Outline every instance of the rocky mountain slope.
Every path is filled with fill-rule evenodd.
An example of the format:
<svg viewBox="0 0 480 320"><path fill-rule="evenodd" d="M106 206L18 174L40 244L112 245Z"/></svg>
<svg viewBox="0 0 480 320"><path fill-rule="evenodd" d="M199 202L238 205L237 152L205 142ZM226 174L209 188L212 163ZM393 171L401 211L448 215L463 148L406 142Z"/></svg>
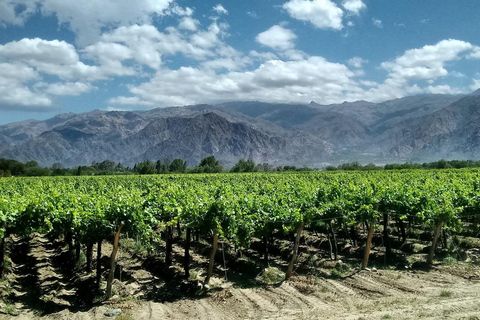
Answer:
<svg viewBox="0 0 480 320"><path fill-rule="evenodd" d="M146 111L96 111L80 114L62 114L44 121L29 120L0 126L0 157L22 161L35 160L46 166L59 162L67 166L88 165L94 161L113 160L128 165L147 159L181 158L186 160L189 166L194 166L204 157L214 155L228 168L242 158L279 165L293 164L298 165L319 166L349 161L372 162L376 163L412 161L426 161L440 159L478 159L480 155L480 90L470 95L462 96L440 95L421 95L388 101L378 104L362 101L324 106L313 102L307 105L272 104L257 102L234 102L215 105L198 105L185 107L159 108Z"/></svg>

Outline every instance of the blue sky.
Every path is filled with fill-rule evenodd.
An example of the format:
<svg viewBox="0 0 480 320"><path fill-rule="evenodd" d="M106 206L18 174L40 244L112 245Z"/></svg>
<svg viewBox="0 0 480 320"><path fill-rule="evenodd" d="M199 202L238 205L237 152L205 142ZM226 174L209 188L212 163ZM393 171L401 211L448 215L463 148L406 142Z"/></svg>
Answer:
<svg viewBox="0 0 480 320"><path fill-rule="evenodd" d="M96 109L109 110L138 110L151 108L243 100L290 103L308 103L312 101L323 104L362 100L377 102L415 94L432 93L457 94L468 93L480 88L480 19L480 1L474 0L253 0L203 1L167 0L0 0L0 124L32 118L44 119L63 112L83 112Z"/></svg>

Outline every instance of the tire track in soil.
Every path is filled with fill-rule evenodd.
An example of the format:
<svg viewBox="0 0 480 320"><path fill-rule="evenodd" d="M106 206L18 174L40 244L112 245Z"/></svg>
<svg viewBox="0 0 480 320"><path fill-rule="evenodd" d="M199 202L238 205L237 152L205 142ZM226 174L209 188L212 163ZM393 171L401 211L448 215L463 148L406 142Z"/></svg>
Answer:
<svg viewBox="0 0 480 320"><path fill-rule="evenodd" d="M281 304L275 302L269 294L265 294L269 290L261 291L259 295L256 289L240 289L237 291L242 297L241 302L246 300L251 305L247 307L247 310L256 310L254 309L261 310L263 314L263 312L275 313L280 310L279 306L285 302L283 300Z"/></svg>
<svg viewBox="0 0 480 320"><path fill-rule="evenodd" d="M395 294L395 291L389 289L382 286L377 282L373 280L366 273L362 272L357 274L350 278L345 279L344 283L355 290L360 294L369 298L376 297L378 298L386 296L386 295L391 296Z"/></svg>
<svg viewBox="0 0 480 320"><path fill-rule="evenodd" d="M398 279L386 276L383 272L381 273L375 273L371 275L372 279L373 280L377 282L377 285L387 287L391 289L389 290L394 290L396 291L395 295L410 294L418 294L420 290L411 288L407 286L400 283L399 283Z"/></svg>

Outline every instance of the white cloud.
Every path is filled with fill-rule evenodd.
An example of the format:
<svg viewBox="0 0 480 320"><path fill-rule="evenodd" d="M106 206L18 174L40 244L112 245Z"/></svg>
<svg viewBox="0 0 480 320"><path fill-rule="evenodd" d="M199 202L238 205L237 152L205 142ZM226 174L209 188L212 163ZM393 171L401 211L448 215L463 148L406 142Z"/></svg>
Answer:
<svg viewBox="0 0 480 320"><path fill-rule="evenodd" d="M31 39L25 38L21 40L10 42L4 45L0 45L0 57L8 59L14 59L18 61L22 61L26 63L38 65L41 64L49 64L53 63L63 65L76 63L79 59L78 55L73 45L66 43L68 42L55 40L49 41L37 38Z"/></svg>
<svg viewBox="0 0 480 320"><path fill-rule="evenodd" d="M0 26L10 24L22 26L27 19L37 10L37 1L23 0L11 0L7 1L0 1Z"/></svg>
<svg viewBox="0 0 480 320"><path fill-rule="evenodd" d="M471 91L475 91L480 89L480 79L473 79L472 78L473 82L470 86L471 87L469 87Z"/></svg>
<svg viewBox="0 0 480 320"><path fill-rule="evenodd" d="M179 25L179 29L187 30L191 31L195 31L198 29L198 25L201 23L199 21L190 17L183 17Z"/></svg>
<svg viewBox="0 0 480 320"><path fill-rule="evenodd" d="M363 65L364 64L368 62L368 60L363 59L359 57L354 57L350 59L347 62L349 65L355 68L361 68Z"/></svg>
<svg viewBox="0 0 480 320"><path fill-rule="evenodd" d="M473 50L468 56L468 58L473 59L480 59L480 47L476 46L474 46Z"/></svg>
<svg viewBox="0 0 480 320"><path fill-rule="evenodd" d="M358 15L361 10L366 8L365 2L364 4L362 0L345 0L342 5L343 5L344 8L353 14Z"/></svg>
<svg viewBox="0 0 480 320"><path fill-rule="evenodd" d="M30 82L41 79L38 73L32 68L22 63L0 63L0 109L12 109L13 106L18 110L33 110L40 111L51 106L52 102L48 97L41 93L33 92L29 89L28 84Z"/></svg>
<svg viewBox="0 0 480 320"><path fill-rule="evenodd" d="M308 59L297 61L287 61L273 60L265 62L256 69L252 71L231 72L218 74L212 70L208 70L189 67L182 67L177 70L159 70L151 80L136 87L130 88L131 93L138 97L139 101L147 101L157 106L182 105L200 103L212 103L235 100L251 100L285 102L308 102L313 100L325 103L332 103L344 98L348 91L356 87L355 83L351 78L355 76L345 65L329 62L321 57L309 57Z"/></svg>
<svg viewBox="0 0 480 320"><path fill-rule="evenodd" d="M221 4L217 4L214 8L213 6L213 10L219 14L228 14L228 12Z"/></svg>
<svg viewBox="0 0 480 320"><path fill-rule="evenodd" d="M126 105L132 105L145 106L149 106L153 104L150 102L144 101L137 97L132 97L118 96L120 97L111 98L109 101L109 103L113 104Z"/></svg>
<svg viewBox="0 0 480 320"><path fill-rule="evenodd" d="M188 7L184 8L179 6L175 3L173 1L169 1L173 3L169 8L164 11L166 15L167 14L169 15L188 16L192 16L194 12L193 9L192 9Z"/></svg>
<svg viewBox="0 0 480 320"><path fill-rule="evenodd" d="M12 62L22 62L34 68L39 72L57 76L62 79L81 79L91 81L96 80L105 79L110 75L118 75L119 70L104 68L97 66L87 65L81 62L74 46L64 41L54 40L50 41L37 38L31 39L26 38L21 40L8 43L4 45L0 45L0 59Z"/></svg>
<svg viewBox="0 0 480 320"><path fill-rule="evenodd" d="M383 24L381 20L374 18L372 18L372 22L375 27L379 28L383 28Z"/></svg>
<svg viewBox="0 0 480 320"><path fill-rule="evenodd" d="M427 45L422 48L408 50L401 56L390 62L385 62L380 65L388 71L391 78L403 79L407 80L410 79L435 79L439 77L445 76L449 73L444 67L445 62L456 60L460 58L460 54L472 49L473 47L470 43L458 40L450 39L443 40L434 45Z"/></svg>
<svg viewBox="0 0 480 320"><path fill-rule="evenodd" d="M463 90L461 90L457 88L452 88L448 85L440 85L436 86L429 86L425 89L428 93L437 94L450 94L454 95L455 94L459 94L464 93Z"/></svg>
<svg viewBox="0 0 480 320"><path fill-rule="evenodd" d="M293 41L297 38L295 34L290 30L278 25L274 25L269 29L257 35L256 41L261 44L277 50L285 50L292 49L296 46Z"/></svg>
<svg viewBox="0 0 480 320"><path fill-rule="evenodd" d="M254 50L252 50L251 52L250 50L249 56L252 57L252 58L260 61L263 62L270 60L276 60L278 59L277 55L271 52L258 52Z"/></svg>
<svg viewBox="0 0 480 320"><path fill-rule="evenodd" d="M52 95L72 95L76 96L90 91L94 89L94 87L87 83L75 82L68 82L66 83L55 83L47 85L45 89L45 92Z"/></svg>
<svg viewBox="0 0 480 320"><path fill-rule="evenodd" d="M343 10L338 7L335 3L329 0L290 0L283 5L283 8L288 12L291 17L299 20L311 22L313 24L317 27L323 29L331 28L337 30L341 30L343 27L342 22L343 14Z"/></svg>
<svg viewBox="0 0 480 320"><path fill-rule="evenodd" d="M389 72L387 79L382 83L377 85L362 93L361 99L371 101L383 101L415 94L424 93L440 93L457 94L466 90L462 89L452 88L446 85L433 85L438 78L447 76L449 73L445 67L445 63L462 58L462 54L465 55L475 47L467 42L451 39L441 41L434 45L427 45L421 48L408 50L401 56L396 58L394 61L383 62L380 66ZM417 84L410 84L416 80L426 80L430 85L424 88L421 87Z"/></svg>
<svg viewBox="0 0 480 320"><path fill-rule="evenodd" d="M139 0L135 1L127 0L86 0L82 1L72 0L42 0L41 12L45 15L52 14L56 16L60 24L66 24L76 35L76 42L81 47L94 43L100 36L102 28L112 28L129 25L151 23L153 15L162 16L173 0Z"/></svg>

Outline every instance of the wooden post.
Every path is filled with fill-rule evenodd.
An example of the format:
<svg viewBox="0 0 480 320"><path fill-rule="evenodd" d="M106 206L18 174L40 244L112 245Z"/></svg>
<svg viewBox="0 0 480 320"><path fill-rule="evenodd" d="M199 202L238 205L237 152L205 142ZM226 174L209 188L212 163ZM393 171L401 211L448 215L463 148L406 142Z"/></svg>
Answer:
<svg viewBox="0 0 480 320"><path fill-rule="evenodd" d="M114 243L112 252L110 260L110 267L109 276L107 284L106 299L107 299L111 298L112 292L112 284L114 276L115 266L115 260L118 249L120 235L123 225L121 225L115 234Z"/></svg>
<svg viewBox="0 0 480 320"><path fill-rule="evenodd" d="M268 253L269 248L269 244L268 235L264 235L263 239L264 243L264 261L265 267L268 267L269 265L269 251Z"/></svg>
<svg viewBox="0 0 480 320"><path fill-rule="evenodd" d="M186 231L185 247L184 262L185 279L187 279L188 280L190 276L189 270L190 256L190 251L189 253L190 248L191 228L187 228Z"/></svg>
<svg viewBox="0 0 480 320"><path fill-rule="evenodd" d="M101 275L101 266L102 248L102 240L99 240L97 243L97 251L96 270L96 287L97 291L98 291L100 287Z"/></svg>
<svg viewBox="0 0 480 320"><path fill-rule="evenodd" d="M338 259L338 247L337 242L336 235L334 231L333 226L331 221L329 221L329 226L330 232L332 236L333 242L333 246L334 252L333 250L334 256L334 260L337 261Z"/></svg>
<svg viewBox="0 0 480 320"><path fill-rule="evenodd" d="M370 224L367 241L366 245L364 258L362 266L362 270L363 270L367 269L370 252L373 235L374 229L374 221L372 218L372 220L370 223Z"/></svg>
<svg viewBox="0 0 480 320"><path fill-rule="evenodd" d="M80 238L79 234L76 234L75 239L75 262L78 262L80 258L81 248Z"/></svg>
<svg viewBox="0 0 480 320"><path fill-rule="evenodd" d="M287 272L285 276L285 280L289 280L291 277L293 270L293 268L297 258L298 250L301 236L304 226L304 222L302 221L297 231L296 238L295 236L295 241L292 258L288 266Z"/></svg>
<svg viewBox="0 0 480 320"><path fill-rule="evenodd" d="M427 258L427 262L430 266L433 262L433 260L436 249L438 243L438 239L440 235L443 225L443 223L445 222L441 221L437 224L437 226L435 230L434 236L428 257Z"/></svg>
<svg viewBox="0 0 480 320"><path fill-rule="evenodd" d="M172 264L172 257L173 233L173 226L168 226L166 229L166 250L165 263L166 267L170 267Z"/></svg>
<svg viewBox="0 0 480 320"><path fill-rule="evenodd" d="M86 247L86 269L87 273L91 273L92 271L93 250L93 243L88 243Z"/></svg>
<svg viewBox="0 0 480 320"><path fill-rule="evenodd" d="M350 233L351 237L352 246L355 247L357 246L356 235L356 230L355 225L351 225L350 229Z"/></svg>
<svg viewBox="0 0 480 320"><path fill-rule="evenodd" d="M3 275L5 262L5 236L1 238L0 243L0 279Z"/></svg>
<svg viewBox="0 0 480 320"><path fill-rule="evenodd" d="M213 246L210 257L209 266L207 271L207 275L204 281L204 285L208 285L209 282L213 271L214 262L215 254L217 249L218 239L218 235L216 234L214 234L213 241Z"/></svg>
<svg viewBox="0 0 480 320"><path fill-rule="evenodd" d="M385 258L387 259L391 257L392 249L389 236L389 215L386 211L383 215L383 240L386 250Z"/></svg>

